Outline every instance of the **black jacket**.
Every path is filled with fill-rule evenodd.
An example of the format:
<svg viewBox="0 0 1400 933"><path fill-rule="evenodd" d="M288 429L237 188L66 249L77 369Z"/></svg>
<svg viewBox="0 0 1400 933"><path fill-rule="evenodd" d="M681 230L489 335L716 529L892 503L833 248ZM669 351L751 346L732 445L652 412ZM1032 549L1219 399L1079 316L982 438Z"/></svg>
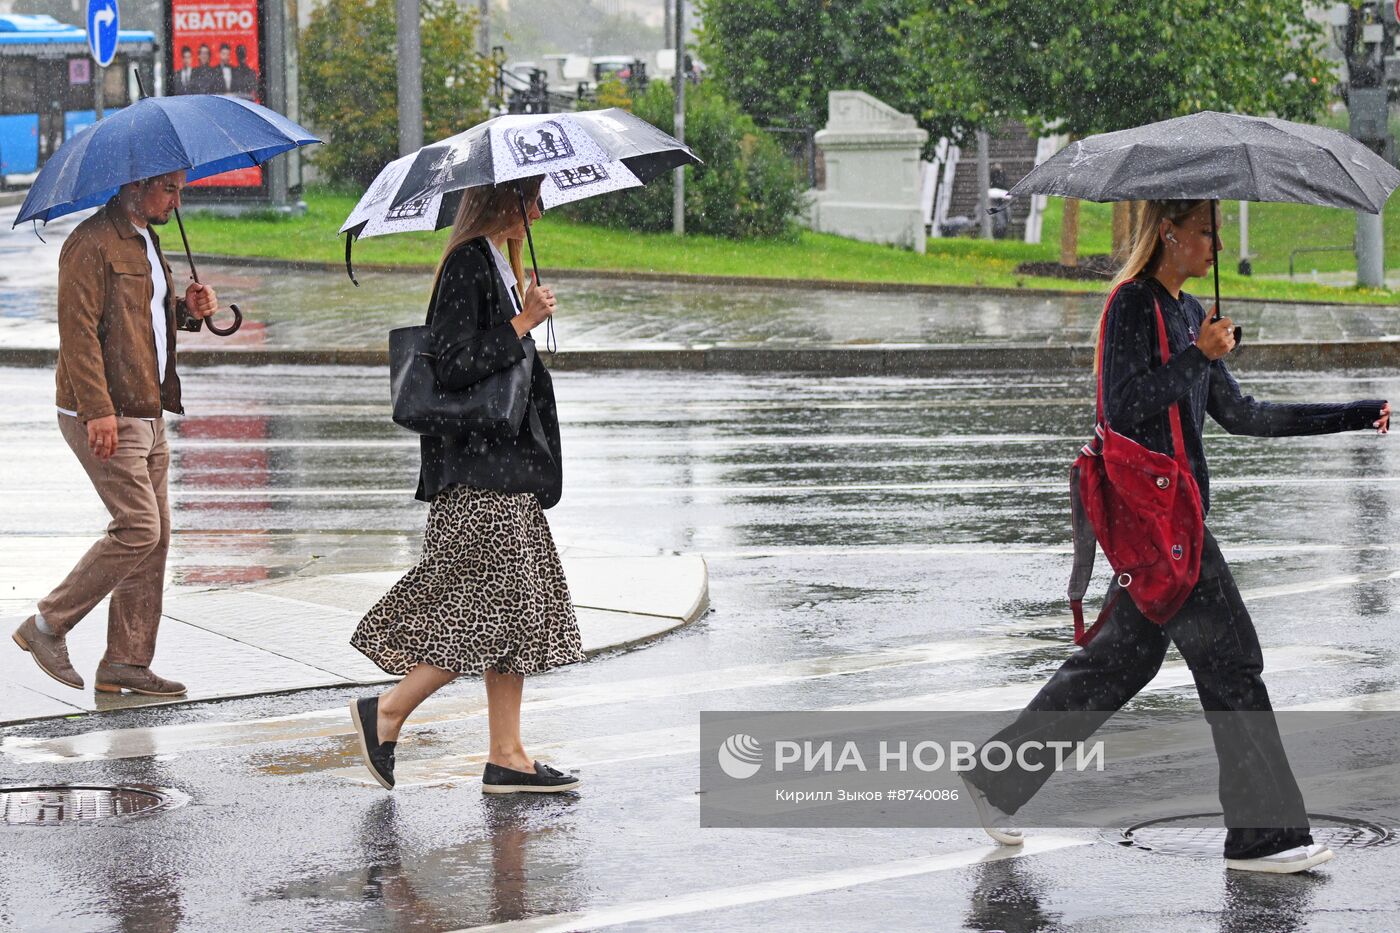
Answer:
<svg viewBox="0 0 1400 933"><path fill-rule="evenodd" d="M529 409L517 436L503 439L468 434L454 439L422 435L420 478L416 498L427 501L454 483L511 493L532 492L546 509L559 502L562 480L560 438L551 376L537 356L532 372ZM479 238L462 245L447 259L428 318L436 360L435 373L439 384L449 390L461 390L524 359L525 351L510 322L515 313L515 301L502 287L485 238Z"/></svg>
<svg viewBox="0 0 1400 933"><path fill-rule="evenodd" d="M1287 404L1260 402L1244 393L1223 359L1212 362L1194 345L1207 312L1195 298L1183 291L1178 301L1155 278L1130 281L1120 289L1108 311L1102 361L1103 396L1106 419L1114 430L1157 452L1173 455L1168 406L1181 401L1181 420L1186 453L1201 492L1203 511L1210 511L1209 474L1201 433L1207 413L1231 434L1259 436L1316 435L1369 428L1380 417L1381 399L1337 404ZM1154 296L1160 304L1168 336L1170 362L1161 363L1153 302Z"/></svg>

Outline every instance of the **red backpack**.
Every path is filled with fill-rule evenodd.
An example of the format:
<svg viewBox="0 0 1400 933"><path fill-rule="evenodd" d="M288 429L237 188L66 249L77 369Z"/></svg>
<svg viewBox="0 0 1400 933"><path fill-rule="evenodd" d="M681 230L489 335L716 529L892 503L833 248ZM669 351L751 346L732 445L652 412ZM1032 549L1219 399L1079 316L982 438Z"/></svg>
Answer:
<svg viewBox="0 0 1400 933"><path fill-rule="evenodd" d="M1108 296L1101 322L1096 362L1098 378L1095 438L1082 449L1071 470L1071 495L1074 566L1068 591L1075 623L1075 644L1085 645L1095 636L1121 592L1126 592L1146 618L1163 625L1179 611L1198 581L1204 534L1204 522L1199 488L1186 456L1178 402L1169 408L1174 457L1155 452L1116 432L1106 422L1103 403L1102 353L1109 309L1118 289ZM1097 540L1114 571L1121 589L1105 605L1094 625L1085 632L1082 601L1092 574ZM1163 365L1171 358L1161 305L1154 299L1158 344Z"/></svg>

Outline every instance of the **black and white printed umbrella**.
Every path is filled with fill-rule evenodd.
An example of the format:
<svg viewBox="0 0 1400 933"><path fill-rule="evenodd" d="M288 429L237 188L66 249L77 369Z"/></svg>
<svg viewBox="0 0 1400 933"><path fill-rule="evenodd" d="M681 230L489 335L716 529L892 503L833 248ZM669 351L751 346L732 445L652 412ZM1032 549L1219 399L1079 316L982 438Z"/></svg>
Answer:
<svg viewBox="0 0 1400 933"><path fill-rule="evenodd" d="M541 202L546 209L603 193L640 186L673 168L702 161L684 144L624 109L610 109L571 113L510 115L498 117L386 164L339 230L346 235L346 264L352 280L351 252L354 239L400 232L437 230L451 225L464 189L528 178L541 178Z"/></svg>

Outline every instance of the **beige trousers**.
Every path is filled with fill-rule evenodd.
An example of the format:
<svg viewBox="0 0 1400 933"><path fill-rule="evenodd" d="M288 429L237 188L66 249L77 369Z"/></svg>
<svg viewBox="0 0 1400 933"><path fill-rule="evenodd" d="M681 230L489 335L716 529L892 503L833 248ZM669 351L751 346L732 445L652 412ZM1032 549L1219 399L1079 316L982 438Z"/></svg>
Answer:
<svg viewBox="0 0 1400 933"><path fill-rule="evenodd" d="M169 455L163 419L118 418L117 451L105 462L97 458L88 445L86 425L71 415L58 414L59 428L66 442L75 453L112 518L104 537L96 542L56 588L37 605L49 628L65 635L110 593L106 661L148 667L153 656L162 610L162 595L171 524L167 494Z"/></svg>

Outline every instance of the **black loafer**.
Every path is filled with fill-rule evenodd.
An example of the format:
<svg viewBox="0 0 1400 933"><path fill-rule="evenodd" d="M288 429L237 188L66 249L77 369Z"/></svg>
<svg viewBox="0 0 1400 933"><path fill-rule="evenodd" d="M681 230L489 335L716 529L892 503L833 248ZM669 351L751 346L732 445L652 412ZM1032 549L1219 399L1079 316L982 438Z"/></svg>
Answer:
<svg viewBox="0 0 1400 933"><path fill-rule="evenodd" d="M388 790L395 786L394 770L396 742L379 742L377 734L377 715L378 697L371 697L352 700L349 705L352 722L358 737L364 763L379 784Z"/></svg>
<svg viewBox="0 0 1400 933"><path fill-rule="evenodd" d="M582 783L577 777L536 761L533 772L523 772L502 767L488 762L484 768L482 789L484 793L553 793L576 789Z"/></svg>

